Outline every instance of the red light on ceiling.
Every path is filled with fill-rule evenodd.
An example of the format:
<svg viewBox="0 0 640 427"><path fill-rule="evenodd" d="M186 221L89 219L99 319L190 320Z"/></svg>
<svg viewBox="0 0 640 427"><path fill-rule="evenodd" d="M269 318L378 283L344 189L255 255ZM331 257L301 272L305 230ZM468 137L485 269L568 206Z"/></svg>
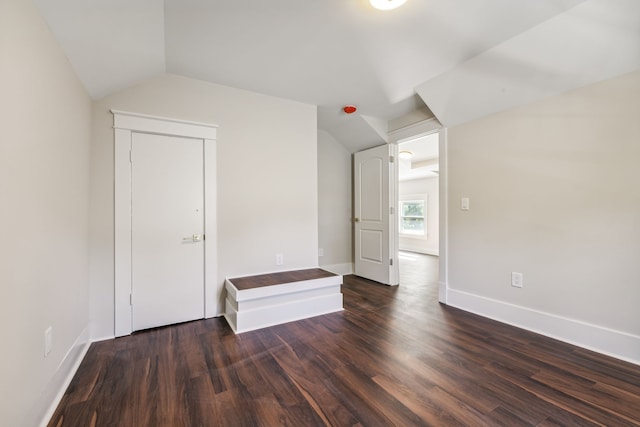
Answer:
<svg viewBox="0 0 640 427"><path fill-rule="evenodd" d="M357 107L353 105L347 105L343 107L343 111L347 114L351 114L357 111Z"/></svg>

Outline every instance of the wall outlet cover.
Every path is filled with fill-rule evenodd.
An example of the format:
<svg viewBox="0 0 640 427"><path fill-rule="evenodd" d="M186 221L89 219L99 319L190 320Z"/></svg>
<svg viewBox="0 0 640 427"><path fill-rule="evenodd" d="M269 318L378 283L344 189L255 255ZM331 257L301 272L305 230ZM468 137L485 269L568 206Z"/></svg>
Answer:
<svg viewBox="0 0 640 427"><path fill-rule="evenodd" d="M512 272L511 275L511 286L521 288L523 287L523 274L518 272Z"/></svg>

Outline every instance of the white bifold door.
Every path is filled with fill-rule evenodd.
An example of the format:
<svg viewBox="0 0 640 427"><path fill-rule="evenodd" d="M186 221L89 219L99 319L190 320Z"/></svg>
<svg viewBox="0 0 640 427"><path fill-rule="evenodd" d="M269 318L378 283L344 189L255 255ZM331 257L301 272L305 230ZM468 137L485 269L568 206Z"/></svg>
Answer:
<svg viewBox="0 0 640 427"><path fill-rule="evenodd" d="M354 200L355 258L355 274L388 285L398 285L397 247L397 221L395 211L397 203L397 172L395 166L396 145L387 144L360 152L354 154Z"/></svg>
<svg viewBox="0 0 640 427"><path fill-rule="evenodd" d="M204 318L204 140L198 139L140 133L133 133L131 141L131 179L132 311L132 330L138 330Z"/></svg>

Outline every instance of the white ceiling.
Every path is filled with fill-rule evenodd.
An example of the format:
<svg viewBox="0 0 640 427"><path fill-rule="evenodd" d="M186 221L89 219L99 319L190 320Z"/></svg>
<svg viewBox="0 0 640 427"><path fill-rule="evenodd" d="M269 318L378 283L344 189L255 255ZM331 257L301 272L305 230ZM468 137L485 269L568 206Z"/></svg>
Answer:
<svg viewBox="0 0 640 427"><path fill-rule="evenodd" d="M372 9L367 0L134 0L34 0L91 96L97 99L166 72L318 105L318 127L326 130L352 151L385 142L385 122L427 105L444 125L456 124L525 102L640 68L640 0L409 0L399 9L383 12ZM339 110L346 104L356 104L360 110L349 117Z"/></svg>
<svg viewBox="0 0 640 427"><path fill-rule="evenodd" d="M399 151L410 151L414 156L410 159L404 159L400 158L398 161L399 167L399 180L404 181L425 178L433 178L438 176L439 166L439 135L437 132L399 143Z"/></svg>
<svg viewBox="0 0 640 427"><path fill-rule="evenodd" d="M415 88L444 126L454 126L490 114L630 72L640 68L640 0L589 0L498 45Z"/></svg>

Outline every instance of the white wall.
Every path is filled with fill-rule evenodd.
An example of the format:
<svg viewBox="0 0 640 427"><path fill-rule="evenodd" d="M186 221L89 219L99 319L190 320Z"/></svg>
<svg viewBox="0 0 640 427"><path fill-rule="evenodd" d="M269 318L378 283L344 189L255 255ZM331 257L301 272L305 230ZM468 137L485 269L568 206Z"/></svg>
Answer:
<svg viewBox="0 0 640 427"><path fill-rule="evenodd" d="M426 213L427 221L427 227L425 236L410 236L399 234L399 249L403 250L435 255L439 255L439 180L437 176L432 178L428 178L404 181L399 182L399 201L412 200L416 198L427 200L427 209Z"/></svg>
<svg viewBox="0 0 640 427"><path fill-rule="evenodd" d="M0 335L2 339L0 354L0 424L8 426L33 426L38 424L54 401L74 363L79 360L88 338L89 309L88 260L88 230L89 152L91 102L44 22L29 1L5 0L0 3L0 115L3 133L0 142L0 281L2 288L0 303ZM53 327L53 347L48 357L44 358L44 330Z"/></svg>
<svg viewBox="0 0 640 427"><path fill-rule="evenodd" d="M640 181L640 119L640 71L449 129L448 137L449 257L449 303L640 363ZM510 287L511 271L524 273L524 289ZM460 211L460 199L470 197L470 211Z"/></svg>
<svg viewBox="0 0 640 427"><path fill-rule="evenodd" d="M93 103L91 230L91 309L94 339L113 336L114 288L113 277L113 117L109 110L115 109L219 125L217 148L218 200L218 280L221 298L224 278L275 271L314 267L318 265L317 127L315 106L272 97L173 75L164 75ZM284 266L275 266L275 253L284 254ZM223 300L219 299L218 314L223 312Z"/></svg>
<svg viewBox="0 0 640 427"><path fill-rule="evenodd" d="M319 257L319 265L327 270L340 274L350 274L353 269L352 228L352 157L349 151L329 134L321 129L318 133L318 230L319 248L323 248L323 256Z"/></svg>

